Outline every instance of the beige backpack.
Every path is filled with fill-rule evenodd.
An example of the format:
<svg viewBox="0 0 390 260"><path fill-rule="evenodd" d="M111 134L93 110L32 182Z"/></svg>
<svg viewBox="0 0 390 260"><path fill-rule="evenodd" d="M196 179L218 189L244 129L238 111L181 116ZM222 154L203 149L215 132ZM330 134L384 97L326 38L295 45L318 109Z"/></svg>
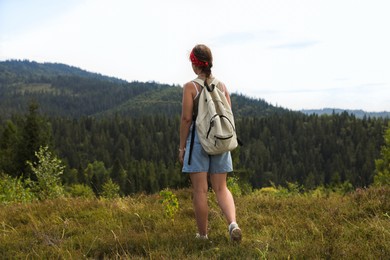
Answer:
<svg viewBox="0 0 390 260"><path fill-rule="evenodd" d="M228 151L231 151L237 147L238 143L232 110L223 92L217 87L219 82L216 78L211 82L210 86L205 86L203 81L198 78L193 81L197 83L203 88L200 94L198 106L198 113L196 119L195 124L199 139L204 149L208 154L213 155L221 154Z"/></svg>

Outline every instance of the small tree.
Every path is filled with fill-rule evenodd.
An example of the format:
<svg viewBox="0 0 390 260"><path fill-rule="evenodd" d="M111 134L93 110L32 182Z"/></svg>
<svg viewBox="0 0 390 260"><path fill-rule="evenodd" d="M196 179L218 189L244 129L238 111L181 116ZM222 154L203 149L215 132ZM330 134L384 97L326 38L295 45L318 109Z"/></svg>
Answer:
<svg viewBox="0 0 390 260"><path fill-rule="evenodd" d="M32 189L37 195L40 200L56 198L64 195L64 189L61 183L60 175L62 175L65 167L62 164L61 160L54 156L49 150L47 146L41 146L37 152L34 153L38 161L34 163L28 160L27 163L30 167L32 171L36 176L38 180L31 182Z"/></svg>
<svg viewBox="0 0 390 260"><path fill-rule="evenodd" d="M386 131L384 136L385 144L382 146L381 151L381 156L379 159L375 160L376 171L376 175L374 177L374 185L390 185L390 123L389 126Z"/></svg>
<svg viewBox="0 0 390 260"><path fill-rule="evenodd" d="M113 182L111 178L107 181L107 182L103 184L102 188L101 197L108 199L114 199L120 197L119 192L120 192L120 188L118 184Z"/></svg>

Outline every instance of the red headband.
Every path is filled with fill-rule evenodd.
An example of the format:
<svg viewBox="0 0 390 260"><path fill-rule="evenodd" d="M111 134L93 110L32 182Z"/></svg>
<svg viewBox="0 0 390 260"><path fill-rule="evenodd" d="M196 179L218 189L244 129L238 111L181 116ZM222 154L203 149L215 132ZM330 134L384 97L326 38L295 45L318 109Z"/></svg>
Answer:
<svg viewBox="0 0 390 260"><path fill-rule="evenodd" d="M205 67L209 66L209 64L206 60L206 62L201 61L195 56L193 51L191 51L190 58L190 59L193 65L194 64L196 66L201 67Z"/></svg>

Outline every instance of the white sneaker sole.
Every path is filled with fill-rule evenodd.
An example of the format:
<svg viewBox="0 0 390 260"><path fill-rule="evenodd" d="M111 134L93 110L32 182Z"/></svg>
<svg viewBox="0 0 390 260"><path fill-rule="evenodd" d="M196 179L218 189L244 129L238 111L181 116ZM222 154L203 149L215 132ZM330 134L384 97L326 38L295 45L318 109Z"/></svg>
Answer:
<svg viewBox="0 0 390 260"><path fill-rule="evenodd" d="M242 238L242 233L240 228L234 228L231 232L230 237L231 235L231 240L235 242L240 242Z"/></svg>

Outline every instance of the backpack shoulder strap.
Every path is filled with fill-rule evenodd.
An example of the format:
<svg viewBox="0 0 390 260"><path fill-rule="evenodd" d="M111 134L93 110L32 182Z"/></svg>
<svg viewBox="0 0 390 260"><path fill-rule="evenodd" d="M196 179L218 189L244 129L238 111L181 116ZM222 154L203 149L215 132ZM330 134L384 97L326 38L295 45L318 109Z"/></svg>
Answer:
<svg viewBox="0 0 390 260"><path fill-rule="evenodd" d="M206 87L204 85L204 81L198 78L197 78L193 80L192 81L196 83L198 83L202 88Z"/></svg>
<svg viewBox="0 0 390 260"><path fill-rule="evenodd" d="M191 165L192 152L193 150L194 140L196 128L196 124L195 122L196 118L193 118L193 128L191 134L190 145L189 150L188 165ZM198 78L197 78L192 81L197 83L202 87L202 91L201 94L203 92L203 88L205 88L204 83L204 81ZM219 82L216 78L214 78L210 85L213 85L217 86Z"/></svg>
<svg viewBox="0 0 390 260"><path fill-rule="evenodd" d="M194 79L193 82L195 82L199 84L202 88L205 88L204 81L202 79L198 78ZM210 84L211 85L218 86L219 82L219 80L215 78L214 78Z"/></svg>

